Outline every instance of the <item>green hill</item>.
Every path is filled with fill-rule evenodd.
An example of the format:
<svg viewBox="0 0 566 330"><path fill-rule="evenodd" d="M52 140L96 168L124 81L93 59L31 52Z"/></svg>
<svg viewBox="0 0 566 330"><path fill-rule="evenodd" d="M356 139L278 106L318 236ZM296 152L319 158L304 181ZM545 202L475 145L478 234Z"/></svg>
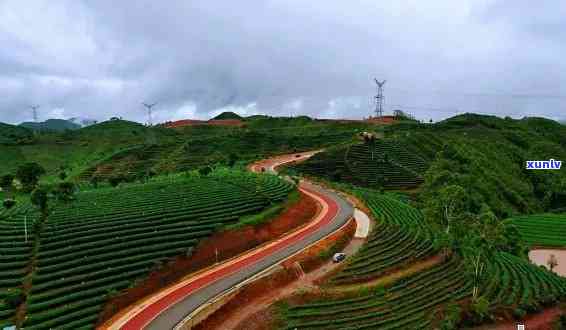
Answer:
<svg viewBox="0 0 566 330"><path fill-rule="evenodd" d="M31 142L24 144L0 145L0 154L3 160L0 164L0 175L10 172L14 173L18 166L26 162L38 162L48 171L46 179L50 180L56 177L60 171L60 166L65 166L69 175L73 176L79 174L94 164L103 160L122 150L142 145L149 145L177 141L177 133L173 130L169 130L155 127L149 128L137 123L118 120L105 122L76 130L69 130L62 132L44 131L36 135ZM17 127L19 130L31 133L28 129Z"/></svg>
<svg viewBox="0 0 566 330"><path fill-rule="evenodd" d="M362 143L330 149L323 153L319 153L306 162L295 166L296 169L308 175L321 176L327 179L338 181L345 181L360 186L376 188L409 188L417 186L423 182L423 177L428 165L427 161L419 156L412 153L405 147L394 140L378 140L372 143Z"/></svg>
<svg viewBox="0 0 566 330"><path fill-rule="evenodd" d="M214 120L243 120L243 118L237 114L233 112L224 112L220 114L213 118L211 119Z"/></svg>
<svg viewBox="0 0 566 330"><path fill-rule="evenodd" d="M12 125L0 122L0 145L14 145L28 143L32 141L33 135L32 131L26 128Z"/></svg>
<svg viewBox="0 0 566 330"><path fill-rule="evenodd" d="M72 130L76 130L81 128L81 126L70 121L59 119L49 119L46 121L37 123L33 122L25 122L20 124L19 126L27 128L32 130L39 131L57 131Z"/></svg>
<svg viewBox="0 0 566 330"><path fill-rule="evenodd" d="M526 118L519 120L472 114L464 114L433 124L405 123L384 127L385 137L373 143L360 143L350 146L332 148L295 167L298 171L332 180L373 188L381 186L389 189L420 186L420 201L435 199L439 189L450 184L465 187L470 195L469 209L476 213L485 202L500 217L504 218L520 213L537 213L558 209L566 205L566 170L526 170L526 160L566 159L566 127L554 121L542 118Z"/></svg>
<svg viewBox="0 0 566 330"><path fill-rule="evenodd" d="M291 183L270 175L258 175L242 172L228 172L219 174L213 173L206 177L182 177L158 179L146 184L136 184L115 188L103 188L78 193L72 202L50 202L49 216L43 222L37 212L26 203L7 213L0 212L0 236L4 239L0 243L3 252L0 256L0 324L14 317L14 308L4 300L31 275L31 287L27 295L24 328L29 329L93 329L105 301L115 293L130 287L169 260L177 256L190 255L193 247L220 228L236 223L247 215L252 215L285 200L294 187ZM28 223L29 238L26 243L23 232L24 220ZM27 268L32 260L36 261L34 269ZM34 241L39 248L34 250Z"/></svg>

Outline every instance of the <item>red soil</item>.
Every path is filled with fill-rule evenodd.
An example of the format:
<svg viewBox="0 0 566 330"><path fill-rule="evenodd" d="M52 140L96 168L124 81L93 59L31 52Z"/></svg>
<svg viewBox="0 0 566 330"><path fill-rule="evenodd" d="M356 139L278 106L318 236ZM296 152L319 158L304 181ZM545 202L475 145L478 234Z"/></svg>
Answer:
<svg viewBox="0 0 566 330"><path fill-rule="evenodd" d="M491 325L487 325L474 328L474 330L516 330L518 324L523 324L527 330L550 330L554 329L553 324L558 318L562 313L566 313L566 311L563 312L559 307L554 307L545 310L539 313L527 316L524 320L520 321L507 321Z"/></svg>
<svg viewBox="0 0 566 330"><path fill-rule="evenodd" d="M290 206L274 219L266 223L256 226L248 226L235 230L217 232L210 237L201 241L191 257L179 256L159 269L152 272L147 278L131 288L112 298L107 302L100 315L98 324L102 324L111 318L120 311L142 299L176 282L190 274L201 270L218 262L228 259L267 242L275 239L313 219L318 211L318 203L306 194L300 193L299 201Z"/></svg>

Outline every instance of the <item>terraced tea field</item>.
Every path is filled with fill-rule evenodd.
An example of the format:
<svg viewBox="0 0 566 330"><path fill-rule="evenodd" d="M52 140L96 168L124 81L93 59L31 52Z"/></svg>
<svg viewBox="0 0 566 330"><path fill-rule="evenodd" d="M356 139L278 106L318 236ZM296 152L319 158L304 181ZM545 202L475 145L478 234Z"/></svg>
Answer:
<svg viewBox="0 0 566 330"><path fill-rule="evenodd" d="M355 194L361 198L371 210L378 222L367 242L356 255L349 260L347 266L331 280L336 284L362 281L378 277L390 271L432 255L434 251L430 234L426 228L422 214L416 209L407 204L382 194L364 189L355 189Z"/></svg>
<svg viewBox="0 0 566 330"><path fill-rule="evenodd" d="M9 324L8 319L14 317L15 311L14 307L9 301L20 292L19 285L20 287L26 274L26 268L32 253L32 246L33 228L31 218L28 229L28 239L26 243L23 213L31 206L27 205L20 208L21 215L15 209L10 212L13 219L19 219L16 221L8 221L4 218L0 218L0 316L0 328ZM0 214L7 215L8 211Z"/></svg>
<svg viewBox="0 0 566 330"><path fill-rule="evenodd" d="M374 143L357 144L333 149L317 154L309 160L294 167L298 171L308 175L323 177L335 181L341 181L367 187L382 187L391 189L398 188L410 188L415 187L422 183L424 173L428 167L428 162L419 156L413 153L406 147L394 141L386 140L378 140Z"/></svg>
<svg viewBox="0 0 566 330"><path fill-rule="evenodd" d="M561 297L566 299L566 279L558 276L545 269L536 266L522 259L507 253L500 252L489 265L489 281L483 289L482 293L488 300L492 306L511 307L517 307L529 312L538 311L544 304L555 303Z"/></svg>
<svg viewBox="0 0 566 330"><path fill-rule="evenodd" d="M33 274L32 285L27 301L27 314L24 324L25 329L64 329L93 328L103 305L109 296L132 285L170 257L191 253L191 248L220 227L237 222L241 216L257 213L275 203L283 201L293 189L293 185L274 176L239 173L231 174L227 172L217 176L198 178L180 178L157 181L142 185L130 185L115 189L102 189L79 193L74 202L54 204L40 234L30 232L30 240L39 239L39 247L35 256L37 264ZM0 274L0 296L5 298L8 290L21 286L26 267L32 254L30 242L25 243L22 227L22 217L26 216L30 224L39 217L34 211L23 215L13 214L0 222L0 235L3 239ZM7 321L13 317L15 311L3 301L0 305L0 318Z"/></svg>
<svg viewBox="0 0 566 330"><path fill-rule="evenodd" d="M533 246L558 247L566 247L566 214L544 214L540 215L533 215L516 217L511 219L512 223L518 228L524 240L529 244Z"/></svg>
<svg viewBox="0 0 566 330"><path fill-rule="evenodd" d="M368 287L362 290L369 280L376 279L404 265L408 265L435 252L432 246L433 233L428 230L421 213L417 210L393 197L366 189L354 189L354 193L363 200L373 213L378 222L368 241L357 254L347 261L345 268L325 283L329 289L337 285L358 283L361 287L358 294L350 294L343 298L327 298L302 304L292 304L282 310L286 330L305 329L429 329L435 326L434 312L446 304L472 298L472 278L462 259L456 254L447 261L383 287ZM499 253L492 259L487 261L487 276L479 291L490 303L490 310L505 310L514 313L537 312L544 306L549 306L566 297L566 280L521 258L505 253Z"/></svg>
<svg viewBox="0 0 566 330"><path fill-rule="evenodd" d="M441 306L471 298L472 289L471 282L463 263L457 256L448 261L406 278L399 280L388 286L368 289L365 294L338 299L328 299L302 304L292 305L283 311L287 330L298 329L304 330L317 329L430 329L434 320L434 314ZM551 305L561 298L566 298L566 280L516 257L501 252L489 266L489 281L480 290L480 294L486 297L491 303L491 308L505 308L512 311L521 310L528 312L538 311L542 306Z"/></svg>
<svg viewBox="0 0 566 330"><path fill-rule="evenodd" d="M328 300L292 306L282 313L287 321L286 330L299 329L303 330L308 329L431 329L430 311L436 307L442 304L463 299L470 295L471 289L464 275L462 263L455 258L448 262L399 281L385 288L374 289L365 295L335 300Z"/></svg>

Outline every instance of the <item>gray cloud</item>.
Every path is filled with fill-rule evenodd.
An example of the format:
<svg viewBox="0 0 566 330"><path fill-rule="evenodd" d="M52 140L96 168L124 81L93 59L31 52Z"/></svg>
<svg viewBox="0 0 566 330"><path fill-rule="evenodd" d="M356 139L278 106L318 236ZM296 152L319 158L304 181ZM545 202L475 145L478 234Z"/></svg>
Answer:
<svg viewBox="0 0 566 330"><path fill-rule="evenodd" d="M139 121L145 120L141 101L159 101L156 117L160 121L190 117L205 118L225 109L249 114L258 113L307 115L360 118L369 114L374 75L386 80L386 110L405 109L423 119L440 118L467 111L517 116L538 115L560 118L566 97L560 90L566 80L563 37L566 27L562 19L566 7L559 1L544 1L535 8L527 0L427 1L408 0L381 4L368 0L355 2L282 0L229 2L220 0L163 2L153 1L91 1L3 0L0 6L0 121L17 122L31 119L28 104L42 104L42 116L78 116L103 119L116 115Z"/></svg>

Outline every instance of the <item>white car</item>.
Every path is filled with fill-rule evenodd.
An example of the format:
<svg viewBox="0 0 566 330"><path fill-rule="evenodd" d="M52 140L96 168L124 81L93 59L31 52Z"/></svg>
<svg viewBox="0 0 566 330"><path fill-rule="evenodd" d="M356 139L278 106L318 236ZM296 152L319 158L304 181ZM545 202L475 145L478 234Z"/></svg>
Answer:
<svg viewBox="0 0 566 330"><path fill-rule="evenodd" d="M335 253L332 258L333 262L337 263L342 261L346 258L346 254L342 253Z"/></svg>

